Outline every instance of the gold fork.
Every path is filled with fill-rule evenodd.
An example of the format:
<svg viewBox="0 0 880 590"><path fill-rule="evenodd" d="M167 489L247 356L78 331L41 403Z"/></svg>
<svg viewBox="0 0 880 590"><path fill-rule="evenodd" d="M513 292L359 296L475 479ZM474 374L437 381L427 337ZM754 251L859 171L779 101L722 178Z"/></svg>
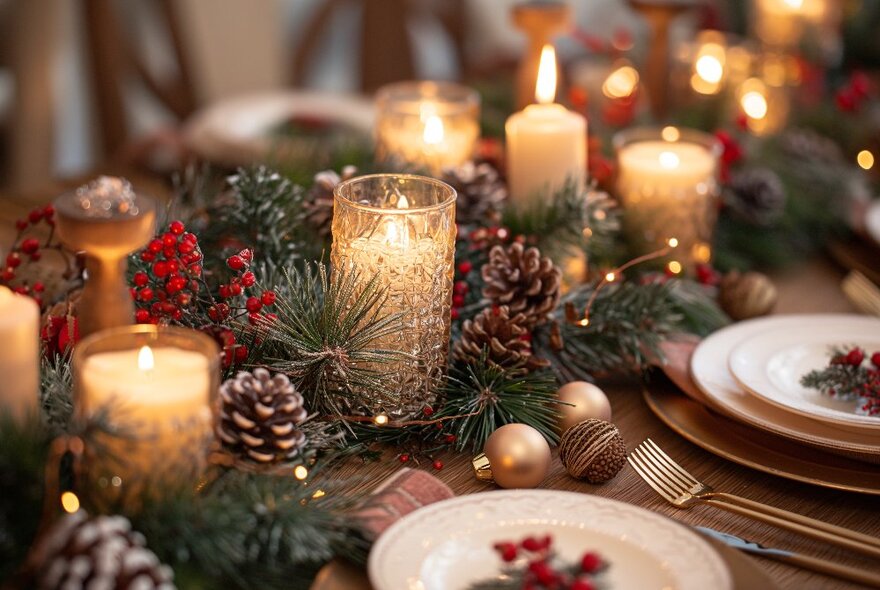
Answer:
<svg viewBox="0 0 880 590"><path fill-rule="evenodd" d="M714 491L710 486L698 480L676 463L649 438L635 448L627 459L637 474L662 497L676 507L686 509L698 503L706 504L748 517L816 539L880 559L880 539L798 514L763 504L738 496Z"/></svg>

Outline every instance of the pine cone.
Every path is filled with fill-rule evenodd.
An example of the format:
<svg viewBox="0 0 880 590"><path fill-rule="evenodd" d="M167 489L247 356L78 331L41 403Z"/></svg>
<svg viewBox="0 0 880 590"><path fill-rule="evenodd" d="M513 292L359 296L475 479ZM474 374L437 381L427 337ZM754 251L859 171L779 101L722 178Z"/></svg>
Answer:
<svg viewBox="0 0 880 590"><path fill-rule="evenodd" d="M485 162L477 164L469 160L462 165L444 170L442 180L451 185L457 192L458 196L456 202L456 223L463 224L483 223L487 221L497 221L504 202L507 198L507 189L498 172L491 164Z"/></svg>
<svg viewBox="0 0 880 590"><path fill-rule="evenodd" d="M750 223L766 227L771 225L782 217L785 208L786 196L784 186L778 175L773 171L767 168L756 168L742 171L734 174L724 195L725 202L737 216Z"/></svg>
<svg viewBox="0 0 880 590"><path fill-rule="evenodd" d="M481 294L496 305L507 305L513 314L524 314L529 328L542 324L556 307L559 300L562 271L550 258L541 256L540 252L536 247L525 248L521 243L514 243L506 249L497 245L490 250L488 262L483 265L481 272L485 285Z"/></svg>
<svg viewBox="0 0 880 590"><path fill-rule="evenodd" d="M273 378L266 369L258 368L252 372L241 371L233 378L226 380L220 388L221 406L221 418L218 430L218 436L227 450L242 457L261 463L283 462L294 458L307 441L304 432L296 427L307 418L302 395L294 388L287 376L277 373Z"/></svg>
<svg viewBox="0 0 880 590"><path fill-rule="evenodd" d="M314 176L314 183L308 194L303 206L304 219L320 236L325 237L330 235L333 212L334 190L339 183L354 177L357 173L357 168L353 166L347 166L342 169L342 177L333 170L327 170L319 172Z"/></svg>
<svg viewBox="0 0 880 590"><path fill-rule="evenodd" d="M172 568L162 564L153 552L146 548L144 536L132 530L130 522L122 516L100 516L89 518L84 510L65 516L58 522L37 542L29 558L27 569L32 582L28 586L41 590L51 590L73 588L98 588L110 590L122 590L127 589L148 590L152 589L171 590L175 588Z"/></svg>
<svg viewBox="0 0 880 590"><path fill-rule="evenodd" d="M842 151L834 141L809 129L794 129L784 132L780 139L780 146L790 156L805 163L819 163L833 165L841 164L845 161Z"/></svg>
<svg viewBox="0 0 880 590"><path fill-rule="evenodd" d="M463 321L461 336L454 346L453 355L456 360L471 364L479 361L485 348L487 352L488 363L505 368L521 367L529 372L550 365L547 361L533 356L531 345L527 337L529 332L527 318L521 313L511 316L508 306L495 306L485 309L472 320Z"/></svg>

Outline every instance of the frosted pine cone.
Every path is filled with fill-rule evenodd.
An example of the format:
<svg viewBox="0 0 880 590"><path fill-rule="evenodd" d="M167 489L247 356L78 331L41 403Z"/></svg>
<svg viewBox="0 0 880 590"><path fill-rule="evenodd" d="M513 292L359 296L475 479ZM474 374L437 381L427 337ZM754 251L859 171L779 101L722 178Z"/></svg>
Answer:
<svg viewBox="0 0 880 590"><path fill-rule="evenodd" d="M221 406L220 410L221 418L217 433L225 448L234 454L261 463L275 463L288 461L295 458L306 442L306 436L298 426L307 418L307 412L303 406L303 397L294 387L287 376L277 373L273 378L266 369L258 368L252 372L241 371L233 378L226 380L220 388Z"/></svg>
<svg viewBox="0 0 880 590"><path fill-rule="evenodd" d="M505 368L521 367L529 371L548 366L548 362L533 355L531 345L528 339L527 318L522 314L515 314L512 318L506 306L494 306L484 310L471 320L464 321L461 336L454 346L453 355L455 359L470 364L478 363L485 349L487 356L487 362Z"/></svg>
<svg viewBox="0 0 880 590"><path fill-rule="evenodd" d="M514 243L506 249L498 244L490 250L488 262L480 269L485 284L482 294L494 304L508 306L512 314L524 314L529 328L544 323L559 302L562 271L549 257L542 257L540 252L536 247L525 248L521 243Z"/></svg>
<svg viewBox="0 0 880 590"><path fill-rule="evenodd" d="M153 552L146 548L145 539L140 533L132 531L130 522L122 516L99 516L90 518L84 510L66 515L38 540L29 558L27 567L32 583L28 585L38 590L51 590L71 588L98 588L110 590L174 590L173 573L170 567L162 564Z"/></svg>
<svg viewBox="0 0 880 590"><path fill-rule="evenodd" d="M354 177L357 173L357 168L353 166L347 166L342 169L341 176L332 170L319 171L314 177L314 183L308 194L304 204L304 218L308 225L315 229L320 236L325 237L330 235L333 211L334 189L339 183Z"/></svg>
<svg viewBox="0 0 880 590"><path fill-rule="evenodd" d="M458 224L484 223L488 220L497 221L503 204L507 197L507 189L498 172L491 164L483 162L478 164L468 161L462 165L444 170L442 180L452 186L456 191L458 196L456 200L456 220Z"/></svg>
<svg viewBox="0 0 880 590"><path fill-rule="evenodd" d="M844 156L838 145L832 140L809 129L800 129L796 128L783 133L779 140L781 148L790 156L807 163L840 164L844 163Z"/></svg>
<svg viewBox="0 0 880 590"><path fill-rule="evenodd" d="M756 168L742 171L734 174L724 195L724 201L737 215L746 221L759 226L769 226L781 218L784 212L786 200L785 188L779 177L774 171L767 168Z"/></svg>

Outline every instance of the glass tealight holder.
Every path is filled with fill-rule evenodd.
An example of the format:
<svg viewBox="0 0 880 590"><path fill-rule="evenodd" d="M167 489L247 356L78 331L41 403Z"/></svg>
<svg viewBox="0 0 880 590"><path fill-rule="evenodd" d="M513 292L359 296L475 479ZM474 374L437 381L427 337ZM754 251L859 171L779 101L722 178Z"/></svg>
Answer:
<svg viewBox="0 0 880 590"><path fill-rule="evenodd" d="M613 140L618 164L616 186L617 195L625 211L624 222L626 235L634 254L644 254L672 246L672 251L666 259L667 269L674 274L693 269L697 263L710 263L712 238L716 221L720 189L718 174L722 146L715 137L699 131L674 127L658 128L635 128L617 133Z"/></svg>
<svg viewBox="0 0 880 590"><path fill-rule="evenodd" d="M156 493L170 486L194 484L206 468L215 422L214 402L220 379L220 351L214 340L206 334L186 328L135 325L100 331L79 342L75 348L72 360L75 413L82 423L93 422L107 426L110 430L100 428L86 443L84 463L87 479L103 499L127 498L142 492Z"/></svg>
<svg viewBox="0 0 880 590"><path fill-rule="evenodd" d="M381 314L400 314L402 325L393 333L376 339L370 346L399 353L386 363L375 363L367 367L380 373L390 384L381 399L367 399L364 409L375 414L384 412L395 418L412 416L435 402L445 378L449 341L455 241L455 190L445 183L425 177L412 175L380 174L355 178L337 185L334 195L331 260L333 272L355 273L359 292L371 281L386 294Z"/></svg>
<svg viewBox="0 0 880 590"><path fill-rule="evenodd" d="M376 158L381 163L392 166L396 169L423 170L437 177L445 168L457 166L471 159L474 153L479 136L479 118L480 100L477 92L467 87L449 82L422 81L394 83L380 88L376 96Z"/></svg>

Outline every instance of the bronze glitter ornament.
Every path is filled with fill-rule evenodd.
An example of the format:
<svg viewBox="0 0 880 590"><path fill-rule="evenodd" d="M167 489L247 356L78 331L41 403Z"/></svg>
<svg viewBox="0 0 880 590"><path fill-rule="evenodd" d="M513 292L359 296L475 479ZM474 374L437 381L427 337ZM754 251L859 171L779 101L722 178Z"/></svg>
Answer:
<svg viewBox="0 0 880 590"><path fill-rule="evenodd" d="M562 437L559 446L559 458L569 474L578 479L584 479L594 484L603 483L615 477L625 464L627 455L624 441L615 425L600 419L588 419L567 430Z"/></svg>
<svg viewBox="0 0 880 590"><path fill-rule="evenodd" d="M559 432L563 433L580 422L593 418L610 421L612 414L609 400L601 389L595 385L584 381L574 381L564 385L558 390L557 399L563 403L558 406L561 417L559 421Z"/></svg>
<svg viewBox="0 0 880 590"><path fill-rule="evenodd" d="M532 488L538 486L544 479L548 473L551 461L550 447L543 435L533 427L523 424L508 424L495 430L485 444L483 453L474 458L473 462L476 478L485 481L493 481L501 488Z"/></svg>
<svg viewBox="0 0 880 590"><path fill-rule="evenodd" d="M743 274L733 271L724 276L719 287L718 301L721 307L731 318L738 321L770 314L777 302L777 291L775 285L766 275L756 272L747 272Z"/></svg>

